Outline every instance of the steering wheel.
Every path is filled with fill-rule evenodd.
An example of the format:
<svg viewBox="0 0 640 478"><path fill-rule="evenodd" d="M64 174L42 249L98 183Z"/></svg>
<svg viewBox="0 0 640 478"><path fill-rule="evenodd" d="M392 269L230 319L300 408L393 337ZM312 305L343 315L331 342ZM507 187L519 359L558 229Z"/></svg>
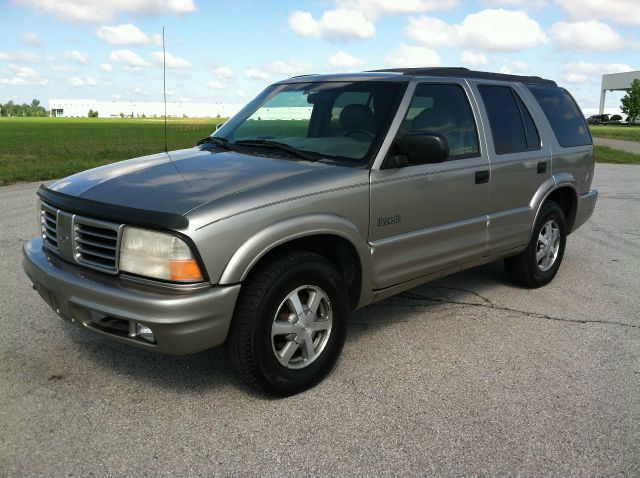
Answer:
<svg viewBox="0 0 640 478"><path fill-rule="evenodd" d="M375 140L375 135L369 131L368 131L364 129L352 129L354 130L349 130L344 133L343 137L348 137L353 134L361 134L366 136L373 140L374 138Z"/></svg>

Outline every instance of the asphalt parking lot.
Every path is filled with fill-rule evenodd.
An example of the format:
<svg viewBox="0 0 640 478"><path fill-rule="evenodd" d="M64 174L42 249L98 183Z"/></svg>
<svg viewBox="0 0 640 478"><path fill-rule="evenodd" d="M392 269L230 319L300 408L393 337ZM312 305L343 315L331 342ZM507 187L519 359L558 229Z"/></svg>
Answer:
<svg viewBox="0 0 640 478"><path fill-rule="evenodd" d="M334 372L317 388L289 399L273 400L253 394L230 373L219 349L185 357L161 356L105 341L60 320L33 291L20 266L22 241L36 234L35 183L0 188L0 262L0 476L303 475L316 476L371 475L471 475L640 476L640 166L598 164L594 184L601 194L591 221L569 238L562 268L552 284L536 291L511 287L500 262L454 275L353 313L343 356Z"/></svg>

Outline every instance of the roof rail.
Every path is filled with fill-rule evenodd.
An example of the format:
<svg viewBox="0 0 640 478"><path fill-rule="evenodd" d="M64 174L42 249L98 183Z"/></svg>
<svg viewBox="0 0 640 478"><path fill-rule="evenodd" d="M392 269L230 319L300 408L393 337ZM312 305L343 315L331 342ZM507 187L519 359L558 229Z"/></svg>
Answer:
<svg viewBox="0 0 640 478"><path fill-rule="evenodd" d="M525 76L470 70L463 67L424 67L422 68L399 68L372 70L369 72L394 72L409 76L424 76L447 77L456 77L474 79L482 79L491 80L510 81L549 86L557 86L557 82L535 76Z"/></svg>

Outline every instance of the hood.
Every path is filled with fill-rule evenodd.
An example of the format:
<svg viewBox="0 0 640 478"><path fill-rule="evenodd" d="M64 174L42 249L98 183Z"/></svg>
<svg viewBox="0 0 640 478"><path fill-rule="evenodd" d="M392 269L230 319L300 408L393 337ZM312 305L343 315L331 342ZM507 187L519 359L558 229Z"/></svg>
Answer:
<svg viewBox="0 0 640 478"><path fill-rule="evenodd" d="M153 155L107 165L76 174L56 182L48 187L53 191L94 201L139 209L184 215L193 209L226 196L291 177L327 168L325 165L278 158L247 155L236 152L194 148Z"/></svg>

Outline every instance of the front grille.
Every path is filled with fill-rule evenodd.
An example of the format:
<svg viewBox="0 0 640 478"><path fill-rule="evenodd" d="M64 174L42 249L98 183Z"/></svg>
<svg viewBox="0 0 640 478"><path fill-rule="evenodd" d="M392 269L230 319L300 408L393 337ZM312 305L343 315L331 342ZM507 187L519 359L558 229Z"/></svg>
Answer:
<svg viewBox="0 0 640 478"><path fill-rule="evenodd" d="M117 224L109 223L84 217L75 216L73 221L74 227L74 249L75 257L77 262L91 267L109 272L116 272L119 244L119 233L121 226Z"/></svg>
<svg viewBox="0 0 640 478"><path fill-rule="evenodd" d="M107 222L70 213L56 208L43 202L41 208L41 232L45 248L66 260L94 269L113 274L118 273L118 254L120 243L121 232L124 226L120 224Z"/></svg>
<svg viewBox="0 0 640 478"><path fill-rule="evenodd" d="M41 215L41 233L44 241L48 248L58 252L57 218L57 210L42 202Z"/></svg>

